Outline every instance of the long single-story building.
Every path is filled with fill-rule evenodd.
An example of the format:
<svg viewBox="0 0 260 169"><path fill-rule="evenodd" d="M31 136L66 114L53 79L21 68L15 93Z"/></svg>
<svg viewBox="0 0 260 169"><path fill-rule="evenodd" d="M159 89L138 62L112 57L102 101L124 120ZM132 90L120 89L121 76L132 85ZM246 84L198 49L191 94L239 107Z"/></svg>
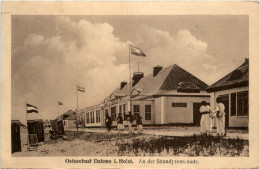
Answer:
<svg viewBox="0 0 260 169"><path fill-rule="evenodd" d="M146 76L141 72L134 73L132 79L132 83L130 84L124 81L120 83L120 87L110 94L101 104L86 108L78 111L81 115L81 119L83 119L86 127L95 126L105 126L105 114L108 113L112 118L114 126L116 124L115 120L119 113L122 113L125 120L126 120L129 111L131 110L130 105L132 105L132 111L134 115L139 114L143 117L143 124L148 125L179 124L200 125L200 115L199 110L201 101L205 101L209 103L211 95L206 90L208 85L197 78L176 64L163 69L160 65L153 68L153 73ZM130 90L132 98L130 104Z"/></svg>
<svg viewBox="0 0 260 169"><path fill-rule="evenodd" d="M244 63L233 71L222 78L207 88L207 91L213 94L212 96L213 96L211 100L211 104L214 108L215 102L217 97L221 97L222 101L225 106L225 114L226 112L225 121L225 127L248 127L249 115L249 100L248 102L249 97L248 92L249 94L249 60L250 59L246 58Z"/></svg>

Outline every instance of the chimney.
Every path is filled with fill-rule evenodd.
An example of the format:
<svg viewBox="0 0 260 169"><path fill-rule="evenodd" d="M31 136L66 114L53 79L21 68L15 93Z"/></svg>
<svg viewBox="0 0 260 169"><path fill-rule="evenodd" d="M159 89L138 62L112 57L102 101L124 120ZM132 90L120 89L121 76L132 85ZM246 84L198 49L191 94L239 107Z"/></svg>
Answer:
<svg viewBox="0 0 260 169"><path fill-rule="evenodd" d="M134 74L133 72L132 85L133 86L134 86L144 77L144 73L142 72L135 72Z"/></svg>
<svg viewBox="0 0 260 169"><path fill-rule="evenodd" d="M162 70L162 66L158 65L154 67L153 70L153 77L154 77Z"/></svg>
<svg viewBox="0 0 260 169"><path fill-rule="evenodd" d="M120 86L120 90L122 90L123 89L126 84L127 86L127 82L123 81L122 81Z"/></svg>
<svg viewBox="0 0 260 169"><path fill-rule="evenodd" d="M245 63L248 64L249 64L249 58L245 58Z"/></svg>

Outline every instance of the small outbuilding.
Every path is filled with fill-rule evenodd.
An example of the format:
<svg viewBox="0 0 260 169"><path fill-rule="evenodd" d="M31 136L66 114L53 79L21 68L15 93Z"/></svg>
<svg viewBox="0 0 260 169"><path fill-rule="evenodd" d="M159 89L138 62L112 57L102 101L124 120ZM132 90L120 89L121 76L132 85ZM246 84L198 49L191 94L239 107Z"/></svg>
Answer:
<svg viewBox="0 0 260 169"><path fill-rule="evenodd" d="M11 151L12 153L17 152L21 152L21 144L20 129L20 124L21 124L19 120L12 120L11 123L11 138L12 144Z"/></svg>
<svg viewBox="0 0 260 169"><path fill-rule="evenodd" d="M37 119L35 120L27 120L28 132L28 134L36 134L37 136L38 142L44 142L44 131L43 120L41 119Z"/></svg>
<svg viewBox="0 0 260 169"><path fill-rule="evenodd" d="M68 110L68 111L61 115L57 118L55 118L59 121L62 120L64 128L75 128L76 126L75 122L77 119L76 112L72 110Z"/></svg>

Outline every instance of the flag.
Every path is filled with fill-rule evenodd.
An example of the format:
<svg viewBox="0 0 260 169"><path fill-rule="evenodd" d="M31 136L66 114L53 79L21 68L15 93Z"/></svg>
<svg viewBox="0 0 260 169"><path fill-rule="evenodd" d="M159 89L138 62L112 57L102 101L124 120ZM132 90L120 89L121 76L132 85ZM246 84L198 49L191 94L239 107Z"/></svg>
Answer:
<svg viewBox="0 0 260 169"><path fill-rule="evenodd" d="M77 85L77 91L85 92L85 88L83 87L81 87Z"/></svg>
<svg viewBox="0 0 260 169"><path fill-rule="evenodd" d="M63 105L63 103L62 102L58 102L58 105Z"/></svg>
<svg viewBox="0 0 260 169"><path fill-rule="evenodd" d="M131 54L133 55L146 57L145 53L140 49L136 47L131 45Z"/></svg>
<svg viewBox="0 0 260 169"><path fill-rule="evenodd" d="M27 113L38 113L38 111L37 107L34 106L29 104L26 104L27 108Z"/></svg>

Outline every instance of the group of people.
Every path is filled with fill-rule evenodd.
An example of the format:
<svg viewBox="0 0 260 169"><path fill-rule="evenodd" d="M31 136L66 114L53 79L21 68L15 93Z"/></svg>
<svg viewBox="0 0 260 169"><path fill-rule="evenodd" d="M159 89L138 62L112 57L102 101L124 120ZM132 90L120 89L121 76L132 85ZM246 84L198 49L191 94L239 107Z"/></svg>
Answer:
<svg viewBox="0 0 260 169"><path fill-rule="evenodd" d="M212 125L214 118L216 122L217 132L218 136L226 136L225 127L225 107L220 97L219 96L216 100L217 104L216 109L212 110L209 105L207 105L206 101L202 101L201 104L200 110L201 116L200 127L201 125L201 133L207 134L211 134L212 130ZM116 120L117 124L117 128L119 132L119 133L125 129L125 127L123 121L122 113L119 113L115 120ZM128 121L128 129L129 133L133 133L133 125L134 117L130 111L128 116L124 119ZM112 123L112 118L106 113L105 123L107 128L108 132L111 131ZM142 123L142 118L139 113L136 116L136 121L137 129L141 132L143 128ZM77 128L78 130L78 126L77 124Z"/></svg>
<svg viewBox="0 0 260 169"><path fill-rule="evenodd" d="M216 109L214 110L211 109L209 105L207 105L206 101L202 101L201 104L200 111L201 115L201 119L200 123L201 127L201 132L207 134L211 134L212 130L212 124L214 119L216 120L217 134L220 136L226 136L225 127L225 107L223 103L222 104L222 100L219 96L216 100L217 104Z"/></svg>
<svg viewBox="0 0 260 169"><path fill-rule="evenodd" d="M124 121L122 115L122 113L119 113L115 120L116 120L117 124L117 128L119 132L119 133L125 129L125 127L123 121ZM131 112L130 110L129 114L125 120L129 121L128 122L128 129L129 133L132 133L133 131L133 127L132 127L133 125L134 117ZM106 115L105 122L107 130L108 130L108 133L111 129L112 123L112 119L107 113ZM136 118L136 123L137 127L140 132L142 131L142 118L139 113L138 115L137 113Z"/></svg>

